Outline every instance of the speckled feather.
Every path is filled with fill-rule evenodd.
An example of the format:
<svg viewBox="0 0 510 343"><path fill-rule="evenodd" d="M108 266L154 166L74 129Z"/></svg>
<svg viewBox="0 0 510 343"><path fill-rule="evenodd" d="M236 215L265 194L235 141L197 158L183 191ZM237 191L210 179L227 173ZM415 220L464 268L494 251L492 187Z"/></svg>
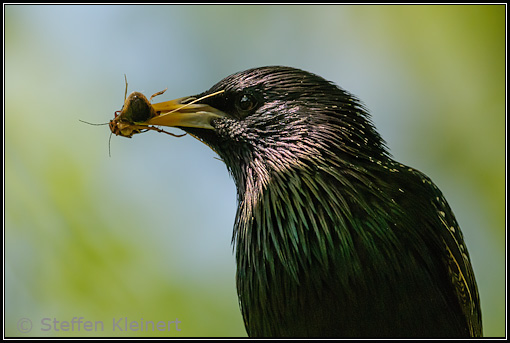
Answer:
<svg viewBox="0 0 510 343"><path fill-rule="evenodd" d="M450 208L438 188L423 174L393 160L370 120L367 110L354 96L316 75L288 67L264 67L233 74L199 96L224 89L224 94L205 100L208 104L225 112L227 117L213 121L214 131L184 128L214 149L226 164L237 186L239 203L233 235L237 262L237 287L242 311L249 336L436 337L482 336L481 316L477 286L460 229ZM239 110L235 104L243 93L255 99L257 106L247 113Z"/></svg>

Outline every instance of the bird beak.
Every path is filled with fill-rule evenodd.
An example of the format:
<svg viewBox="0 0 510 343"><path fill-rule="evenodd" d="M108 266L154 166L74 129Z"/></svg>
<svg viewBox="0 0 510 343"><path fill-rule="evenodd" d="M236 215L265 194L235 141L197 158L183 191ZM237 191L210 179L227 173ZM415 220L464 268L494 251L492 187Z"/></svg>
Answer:
<svg viewBox="0 0 510 343"><path fill-rule="evenodd" d="M209 129L213 130L214 128L211 124L212 120L226 116L226 114L206 104L200 104L199 101L205 98L183 97L174 100L152 104L152 108L155 110L156 115L144 123L150 125L176 127L189 127L194 128ZM207 97L216 95L216 93L209 95Z"/></svg>

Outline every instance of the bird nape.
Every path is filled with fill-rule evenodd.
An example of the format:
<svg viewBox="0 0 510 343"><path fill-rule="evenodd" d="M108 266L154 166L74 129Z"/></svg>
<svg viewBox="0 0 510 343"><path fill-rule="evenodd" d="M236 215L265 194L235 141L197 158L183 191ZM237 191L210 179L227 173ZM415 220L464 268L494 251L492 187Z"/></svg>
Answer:
<svg viewBox="0 0 510 343"><path fill-rule="evenodd" d="M452 211L440 191L427 176L392 159L382 139L375 129L365 108L354 96L317 75L289 67L272 66L252 69L230 75L202 94L153 105L157 115L148 124L178 127L211 147L225 163L237 187L238 206L233 235L237 265L237 291L248 336L257 337L478 337L482 335L481 310L476 282L461 231ZM164 115L172 105L176 110Z"/></svg>

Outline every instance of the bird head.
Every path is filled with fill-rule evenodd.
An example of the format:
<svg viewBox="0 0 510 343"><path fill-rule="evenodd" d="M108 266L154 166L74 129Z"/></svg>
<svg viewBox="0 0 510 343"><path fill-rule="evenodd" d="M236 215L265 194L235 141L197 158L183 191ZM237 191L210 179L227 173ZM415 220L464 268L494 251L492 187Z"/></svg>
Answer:
<svg viewBox="0 0 510 343"><path fill-rule="evenodd" d="M157 125L179 127L212 148L223 160L234 177L239 191L244 194L248 176L255 175L256 180L266 183L272 174L299 168L304 169L330 163L347 162L386 154L384 143L374 128L362 104L352 95L326 80L314 74L290 67L272 66L251 69L230 75L203 93L193 96L153 105L156 111L168 110L170 105L177 109L170 114L153 118L147 123ZM179 111L178 106L193 102L193 104Z"/></svg>

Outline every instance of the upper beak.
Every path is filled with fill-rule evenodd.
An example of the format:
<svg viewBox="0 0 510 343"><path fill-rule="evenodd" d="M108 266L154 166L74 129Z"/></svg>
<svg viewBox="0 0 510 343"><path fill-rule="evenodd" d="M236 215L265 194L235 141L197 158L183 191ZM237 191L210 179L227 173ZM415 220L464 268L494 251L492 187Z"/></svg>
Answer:
<svg viewBox="0 0 510 343"><path fill-rule="evenodd" d="M156 115L144 123L146 124L151 125L174 127L187 127L207 129L215 129L211 124L212 120L226 116L226 114L208 105L197 103L201 99L197 99L193 97L185 97L169 101L151 104Z"/></svg>

